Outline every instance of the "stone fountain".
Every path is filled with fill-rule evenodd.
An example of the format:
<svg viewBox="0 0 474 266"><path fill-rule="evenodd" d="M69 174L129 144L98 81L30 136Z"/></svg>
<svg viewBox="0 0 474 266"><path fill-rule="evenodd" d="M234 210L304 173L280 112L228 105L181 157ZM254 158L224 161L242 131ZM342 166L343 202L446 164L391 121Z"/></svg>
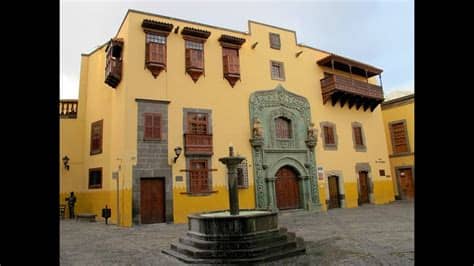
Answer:
<svg viewBox="0 0 474 266"><path fill-rule="evenodd" d="M231 264L260 262L274 260L305 253L304 242L302 238L296 237L294 233L288 232L286 228L278 228L278 213L274 211L249 209L239 210L237 179L237 167L244 157L234 156L233 147L229 147L229 157L220 158L219 161L226 165L228 170L229 210L200 213L188 215L188 232L175 243L171 243L170 249L161 251L187 263L220 264Z"/></svg>

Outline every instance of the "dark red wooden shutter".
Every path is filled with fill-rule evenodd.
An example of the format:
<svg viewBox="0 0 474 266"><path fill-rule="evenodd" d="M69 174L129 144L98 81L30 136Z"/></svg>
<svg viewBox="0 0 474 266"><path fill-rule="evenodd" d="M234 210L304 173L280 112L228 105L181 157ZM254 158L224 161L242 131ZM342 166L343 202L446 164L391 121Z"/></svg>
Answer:
<svg viewBox="0 0 474 266"><path fill-rule="evenodd" d="M326 144L335 144L334 136L333 127L328 126L324 126L324 132L325 140Z"/></svg>
<svg viewBox="0 0 474 266"><path fill-rule="evenodd" d="M398 123L396 123L392 124L391 129L393 143L393 152L396 153L407 152L409 151L408 146L408 142L406 137L406 133L405 124L402 122Z"/></svg>
<svg viewBox="0 0 474 266"><path fill-rule="evenodd" d="M286 139L291 138L291 126L290 121L284 118L280 117L275 119L275 123L276 133L277 138Z"/></svg>
<svg viewBox="0 0 474 266"><path fill-rule="evenodd" d="M353 128L355 139L356 145L363 145L363 141L362 137L361 128L359 127L355 127Z"/></svg>
<svg viewBox="0 0 474 266"><path fill-rule="evenodd" d="M161 139L161 116L159 115L154 115L153 118L153 139Z"/></svg>
<svg viewBox="0 0 474 266"><path fill-rule="evenodd" d="M153 63L166 64L166 46L163 44L149 42L148 44L147 42L147 49L146 62L149 63Z"/></svg>
<svg viewBox="0 0 474 266"><path fill-rule="evenodd" d="M153 118L152 114L145 114L144 116L145 120L144 127L145 128L144 133L144 138L147 139L152 139L153 137Z"/></svg>
<svg viewBox="0 0 474 266"><path fill-rule="evenodd" d="M191 163L190 176L190 192L194 193L201 192L205 192L209 190L208 183L208 175L207 160L191 160L190 165Z"/></svg>
<svg viewBox="0 0 474 266"><path fill-rule="evenodd" d="M91 125L91 147L90 154L97 154L102 152L102 141L103 123L103 119L99 121L93 122Z"/></svg>

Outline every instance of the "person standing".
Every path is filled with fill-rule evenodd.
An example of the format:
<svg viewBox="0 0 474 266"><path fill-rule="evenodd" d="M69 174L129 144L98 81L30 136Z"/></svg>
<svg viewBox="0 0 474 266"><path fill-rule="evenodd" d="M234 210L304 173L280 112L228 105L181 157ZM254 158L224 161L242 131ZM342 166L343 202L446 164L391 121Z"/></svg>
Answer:
<svg viewBox="0 0 474 266"><path fill-rule="evenodd" d="M68 202L69 214L69 218L72 219L75 217L74 210L74 206L76 202L76 198L74 194L74 192L71 192L69 197L66 198L67 204Z"/></svg>

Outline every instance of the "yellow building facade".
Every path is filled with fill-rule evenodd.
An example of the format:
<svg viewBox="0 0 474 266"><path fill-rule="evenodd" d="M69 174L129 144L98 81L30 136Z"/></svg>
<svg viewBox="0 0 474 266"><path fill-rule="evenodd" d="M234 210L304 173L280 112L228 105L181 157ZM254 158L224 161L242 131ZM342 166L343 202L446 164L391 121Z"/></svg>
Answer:
<svg viewBox="0 0 474 266"><path fill-rule="evenodd" d="M262 208L275 210L298 209L323 212L329 208L353 208L363 204L383 204L395 200L380 104L383 100L383 91L376 78L383 70L360 62L297 43L295 31L251 21L247 33L129 9L116 35L110 41L88 54L82 54L79 95L74 118L61 118L61 157L69 157L69 171L61 164L61 203L71 190L77 195L76 213L85 212L99 214L106 205L112 209L111 222L126 226L143 223L164 222L185 223L189 213L229 209L226 168L218 159L228 155L229 146L246 159L238 171L240 209Z"/></svg>
<svg viewBox="0 0 474 266"><path fill-rule="evenodd" d="M414 199L415 189L415 175L414 171L415 165L414 158L415 154L414 133L414 94L410 94L405 96L390 100L381 104L382 111L387 142L389 152L390 164L395 194L397 199Z"/></svg>

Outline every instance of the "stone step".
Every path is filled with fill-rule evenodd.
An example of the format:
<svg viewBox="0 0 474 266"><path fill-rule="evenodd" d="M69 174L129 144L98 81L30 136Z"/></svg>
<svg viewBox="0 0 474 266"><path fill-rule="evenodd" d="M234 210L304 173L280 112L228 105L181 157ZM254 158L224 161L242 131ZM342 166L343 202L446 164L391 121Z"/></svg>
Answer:
<svg viewBox="0 0 474 266"><path fill-rule="evenodd" d="M280 228L281 229L275 228L277 229L274 229L262 231L247 234L239 235L214 235L204 234L192 231L187 231L186 235L192 238L193 238L210 241L214 241L219 240L217 241L246 240L252 239L265 238L270 237L270 235L278 235L283 232L284 234L286 229L285 227L284 229Z"/></svg>
<svg viewBox="0 0 474 266"><path fill-rule="evenodd" d="M267 262L275 260L305 254L305 247L295 247L297 248L288 249L277 252L256 257L248 258L195 258L187 256L183 254L170 249L166 249L162 250L162 253L172 256L186 263L193 264L245 264L252 263Z"/></svg>
<svg viewBox="0 0 474 266"><path fill-rule="evenodd" d="M296 241L285 241L287 240L268 244L265 246L256 248L242 249L231 249L209 250L201 249L181 243L171 243L171 249L178 252L194 258L240 258L244 257L249 258L255 257L262 256L273 253L277 253L284 250L297 248L297 244Z"/></svg>
<svg viewBox="0 0 474 266"><path fill-rule="evenodd" d="M292 238L288 233L283 234L271 234L264 238L264 237L245 240L216 241L210 241L194 238L187 236L179 238L179 242L186 245L195 247L201 249L208 250L231 249L246 249L253 248L262 247L270 243L280 242L283 241L294 240L294 235Z"/></svg>

